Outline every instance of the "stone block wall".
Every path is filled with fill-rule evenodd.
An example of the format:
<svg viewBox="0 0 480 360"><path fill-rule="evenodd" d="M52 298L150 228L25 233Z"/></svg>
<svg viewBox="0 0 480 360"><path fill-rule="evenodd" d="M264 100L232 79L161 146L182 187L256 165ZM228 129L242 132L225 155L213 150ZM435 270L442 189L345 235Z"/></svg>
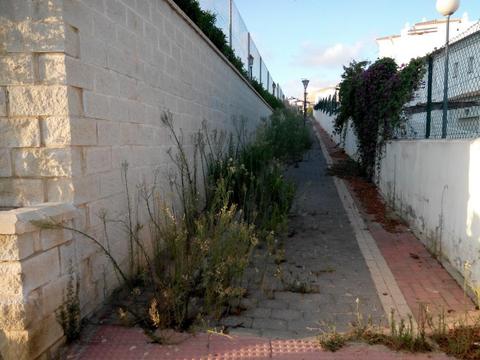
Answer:
<svg viewBox="0 0 480 360"><path fill-rule="evenodd" d="M173 145L159 118L164 111L171 111L177 130L181 129L188 146L192 134L206 121L209 128L234 131L234 118L244 118L250 129L254 129L260 119L269 115L272 111L248 83L171 0L0 0L0 208L14 209L3 213L21 212L54 203L73 204L76 212L75 226L102 240L103 228L99 215L105 212L111 219L123 216L127 208L124 182L122 178L122 163L129 163L128 182L132 189L141 182L150 182L156 170L166 182L166 173L173 167L166 151ZM87 315L99 306L117 283L110 264L96 246L84 237L63 238L67 244L55 248L59 264L72 261L75 277L79 282L82 314ZM15 260L18 264L31 259L43 271L42 263L51 261L52 251L36 246L42 243L42 232L37 228L36 235L20 242L35 244L35 252ZM116 226L109 226L113 248L120 261L126 265L127 235ZM46 292L42 290L38 296L43 301L58 305L63 298L59 291ZM0 250L16 246L18 234L2 234ZM40 341L41 354L58 342L62 335L54 332L51 338ZM9 268L8 261L0 258L0 273ZM28 303L31 291L23 288L23 302ZM54 270L55 275L65 285L65 274ZM0 301L0 305L9 311L7 296ZM48 308L49 321L53 321L53 305ZM131 201L135 203L133 191Z"/></svg>
<svg viewBox="0 0 480 360"><path fill-rule="evenodd" d="M50 219L73 226L77 210L70 204L50 203L32 207L0 212L0 353L4 359L34 359L50 351L52 355L62 343L63 329L57 321L55 312L64 301L66 289L69 281L74 282L77 275L73 271L73 255L74 239L71 232L61 229L57 230L39 229L30 222Z"/></svg>

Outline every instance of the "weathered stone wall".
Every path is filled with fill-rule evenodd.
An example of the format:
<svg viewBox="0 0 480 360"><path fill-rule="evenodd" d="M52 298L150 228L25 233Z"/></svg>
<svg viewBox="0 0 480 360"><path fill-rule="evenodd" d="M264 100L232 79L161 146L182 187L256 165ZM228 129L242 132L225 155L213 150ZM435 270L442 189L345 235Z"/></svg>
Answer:
<svg viewBox="0 0 480 360"><path fill-rule="evenodd" d="M62 342L63 330L56 318L55 311L63 302L66 288L69 282L74 283L77 275L72 272L72 264L68 255L74 241L71 232L65 230L39 229L30 222L51 219L72 227L77 210L73 205L50 203L28 208L0 212L0 353L4 359L34 359L50 350L52 354Z"/></svg>
<svg viewBox="0 0 480 360"><path fill-rule="evenodd" d="M105 212L109 218L119 218L127 209L124 183L122 179L122 162L129 163L129 183L132 189L131 200L135 204L135 185L150 180L158 169L163 180L172 165L166 152L173 145L159 118L165 110L172 111L177 129L182 129L186 143L205 119L210 128L233 130L233 117L244 117L252 130L261 118L268 116L271 110L242 77L170 0L0 0L0 207L22 207L7 213L30 211L28 207L59 202L73 204L76 210L75 226L104 241L103 228L99 215ZM9 262L14 260L19 280L27 274L22 262L37 264L39 272L46 272L45 266L71 263L79 285L82 314L86 315L99 306L117 282L111 266L100 251L91 241L78 236L64 237L60 246L42 248L42 233L38 228L32 237L1 232L0 254L16 244L19 235L34 250L20 259L0 259L0 274L11 274ZM64 297L57 289L60 281L65 286L65 271L54 268L47 283L56 284L56 291L44 291L43 284L27 289L21 279L18 284L24 303L30 303L30 294L37 294L40 302L55 304L42 311L45 321L52 326L53 335L35 343L29 356L33 358L58 342L61 335L52 324L54 309ZM109 224L111 248L122 264L127 264L127 237L119 225ZM7 294L0 302L3 314L13 311ZM30 323L33 315L26 313L25 320ZM5 337L0 329L0 345Z"/></svg>

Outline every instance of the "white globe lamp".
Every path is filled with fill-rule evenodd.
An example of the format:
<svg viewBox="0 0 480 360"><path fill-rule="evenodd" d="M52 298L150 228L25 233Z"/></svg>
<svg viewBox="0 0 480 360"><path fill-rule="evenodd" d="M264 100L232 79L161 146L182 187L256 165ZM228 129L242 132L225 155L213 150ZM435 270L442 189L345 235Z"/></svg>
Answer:
<svg viewBox="0 0 480 360"><path fill-rule="evenodd" d="M444 16L449 16L455 13L458 9L460 4L460 0L437 0L436 4L436 8L438 12Z"/></svg>
<svg viewBox="0 0 480 360"><path fill-rule="evenodd" d="M442 116L442 138L447 138L448 116L448 91L449 69L449 38L450 18L458 9L460 4L460 0L437 0L436 7L437 11L441 14L446 17L446 32L445 55L444 85L443 107Z"/></svg>

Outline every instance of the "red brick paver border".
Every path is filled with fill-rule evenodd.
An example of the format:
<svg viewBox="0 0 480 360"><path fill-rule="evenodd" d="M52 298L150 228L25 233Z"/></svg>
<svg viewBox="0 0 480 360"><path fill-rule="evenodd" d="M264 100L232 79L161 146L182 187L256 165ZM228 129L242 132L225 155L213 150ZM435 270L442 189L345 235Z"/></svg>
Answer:
<svg viewBox="0 0 480 360"><path fill-rule="evenodd" d="M388 231L379 223L367 221L369 230L389 267L409 307L417 320L419 320L420 304L426 304L433 315L445 311L448 316L460 315L475 310L475 306L471 299L465 295L463 289L447 271L432 255L420 241L404 226L399 226L394 233ZM333 160L338 153L338 148L329 136L319 125L314 124ZM347 186L358 207L362 208L361 201L351 187Z"/></svg>
<svg viewBox="0 0 480 360"><path fill-rule="evenodd" d="M404 228L395 233L389 233L378 224L370 223L369 229L389 266L409 306L418 320L420 304L426 304L434 315L444 310L448 316L474 311L475 307L470 298L465 295L461 287L446 270L430 253L426 248L408 229Z"/></svg>
<svg viewBox="0 0 480 360"><path fill-rule="evenodd" d="M129 328L118 326L104 325L98 327L89 341L75 345L66 357L70 360L136 360L140 359L173 360L257 360L267 359L288 360L330 360L365 359L371 360L430 359L438 360L449 359L446 355L434 353L422 354L413 354L391 351L382 346L370 346L363 344L352 344L335 353L322 350L318 342L314 340L276 340L247 336L229 336L213 334L200 334L193 336L178 344L172 345L164 345L152 344L140 328Z"/></svg>

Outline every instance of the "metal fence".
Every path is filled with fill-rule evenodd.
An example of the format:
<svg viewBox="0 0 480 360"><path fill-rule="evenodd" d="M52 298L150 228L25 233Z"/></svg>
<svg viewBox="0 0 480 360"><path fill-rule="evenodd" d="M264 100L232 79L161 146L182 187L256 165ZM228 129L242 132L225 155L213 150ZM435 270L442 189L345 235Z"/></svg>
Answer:
<svg viewBox="0 0 480 360"><path fill-rule="evenodd" d="M480 137L480 22L474 25L468 30L451 41L449 53L448 72L448 107L446 125L443 129L443 106L445 63L445 47L435 51L428 56L425 65L427 69L422 85L415 95L412 101L405 106L404 111L406 118L405 126L398 133L398 138L411 139L428 138L435 139L444 137L452 139Z"/></svg>
<svg viewBox="0 0 480 360"><path fill-rule="evenodd" d="M202 9L212 12L216 15L216 24L224 33L230 45L241 59L249 76L262 84L264 88L279 99L285 100L284 94L281 88L275 81L271 75L241 16L233 0L199 0Z"/></svg>

